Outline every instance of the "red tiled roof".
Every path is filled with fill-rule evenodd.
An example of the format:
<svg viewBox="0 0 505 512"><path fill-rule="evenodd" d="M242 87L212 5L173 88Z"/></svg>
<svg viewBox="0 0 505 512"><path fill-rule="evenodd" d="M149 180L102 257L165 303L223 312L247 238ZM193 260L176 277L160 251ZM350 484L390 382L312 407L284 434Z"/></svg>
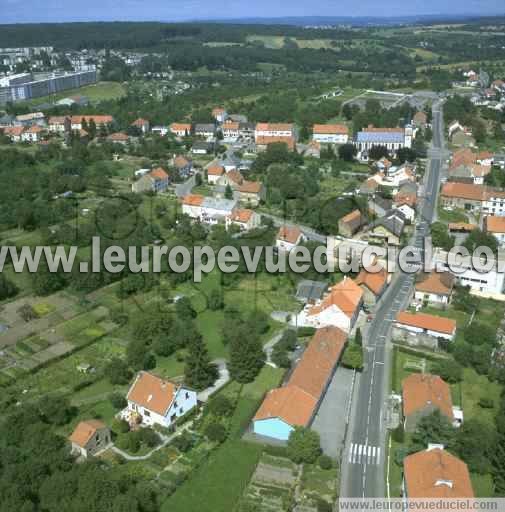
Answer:
<svg viewBox="0 0 505 512"><path fill-rule="evenodd" d="M375 295L379 295L382 291L387 282L388 273L382 266L380 271L376 273L369 272L365 269L362 269L356 278L356 284L360 286L364 286L374 293Z"/></svg>
<svg viewBox="0 0 505 512"><path fill-rule="evenodd" d="M293 150L295 146L295 141L294 137L290 136L256 136L256 145L267 145L277 143L284 143L287 145L288 149Z"/></svg>
<svg viewBox="0 0 505 512"><path fill-rule="evenodd" d="M257 123L256 127L256 131L292 131L293 129L293 124L289 123Z"/></svg>
<svg viewBox="0 0 505 512"><path fill-rule="evenodd" d="M424 293L448 296L452 291L455 279L453 274L449 272L437 272L433 271L429 273L422 273L419 277L415 285L415 290Z"/></svg>
<svg viewBox="0 0 505 512"><path fill-rule="evenodd" d="M347 126L340 124L315 124L313 127L313 134L336 134L345 135L349 133L349 130Z"/></svg>
<svg viewBox="0 0 505 512"><path fill-rule="evenodd" d="M292 244L296 244L302 235L301 230L296 226L282 226L279 230L277 236L277 240L285 241Z"/></svg>
<svg viewBox="0 0 505 512"><path fill-rule="evenodd" d="M207 168L207 175L212 176L219 176L223 175L225 171L223 167L223 166L218 165L214 165Z"/></svg>
<svg viewBox="0 0 505 512"><path fill-rule="evenodd" d="M505 217L497 216L485 216L485 231L492 233L505 233Z"/></svg>
<svg viewBox="0 0 505 512"><path fill-rule="evenodd" d="M144 371L140 371L137 376L127 395L127 399L138 405L163 416L165 415L173 401L176 393L176 385L169 381L165 380Z"/></svg>
<svg viewBox="0 0 505 512"><path fill-rule="evenodd" d="M482 185L478 185L454 182L446 182L442 188L441 195L445 197L454 198L464 199L476 201L483 201L485 198L485 187Z"/></svg>
<svg viewBox="0 0 505 512"><path fill-rule="evenodd" d="M75 115L71 117L71 124L82 124L84 119L88 124L93 120L96 125L109 124L113 123L113 117L110 115Z"/></svg>
<svg viewBox="0 0 505 512"><path fill-rule="evenodd" d="M170 129L173 133L174 132L182 131L190 133L191 131L192 125L189 123L173 123L170 125Z"/></svg>
<svg viewBox="0 0 505 512"><path fill-rule="evenodd" d="M362 290L351 278L343 278L345 279L330 289L329 293L325 296L321 303L312 307L308 313L309 316L316 315L333 305L339 308L347 317L352 318L360 304L363 294Z"/></svg>
<svg viewBox="0 0 505 512"><path fill-rule="evenodd" d="M188 194L190 195L186 195L183 199L183 204L185 204L191 206L201 206L205 198L203 195L195 194Z"/></svg>
<svg viewBox="0 0 505 512"><path fill-rule="evenodd" d="M249 222L249 221L254 214L254 211L249 209L235 209L232 211L231 220L233 221L241 223L245 223Z"/></svg>
<svg viewBox="0 0 505 512"><path fill-rule="evenodd" d="M411 313L404 311L397 313L396 321L401 324L408 326L429 330L446 334L453 334L456 329L456 322L452 319L424 313Z"/></svg>
<svg viewBox="0 0 505 512"><path fill-rule="evenodd" d="M92 420L81 421L76 427L70 436L69 439L71 442L83 448L85 448L87 444L97 431L107 427L104 423L100 421L95 419L90 419Z"/></svg>
<svg viewBox="0 0 505 512"><path fill-rule="evenodd" d="M168 175L164 169L160 167L154 169L149 173L151 177L152 177L159 180L166 180L168 177Z"/></svg>
<svg viewBox="0 0 505 512"><path fill-rule="evenodd" d="M435 448L412 454L404 458L404 472L406 489L408 498L474 498L474 493L467 465L463 461L444 450Z"/></svg>

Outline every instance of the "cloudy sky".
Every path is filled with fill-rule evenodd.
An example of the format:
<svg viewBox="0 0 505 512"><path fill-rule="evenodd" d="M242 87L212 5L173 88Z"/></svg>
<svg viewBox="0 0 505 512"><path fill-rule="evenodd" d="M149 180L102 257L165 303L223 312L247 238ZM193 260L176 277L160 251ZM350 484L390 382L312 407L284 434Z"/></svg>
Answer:
<svg viewBox="0 0 505 512"><path fill-rule="evenodd" d="M426 14L480 14L484 15L505 13L505 0L413 0L409 2L404 0L277 0L196 0L0 0L0 23L64 21L111 20L145 20L176 21L196 19L203 19L255 17L302 16L395 16Z"/></svg>

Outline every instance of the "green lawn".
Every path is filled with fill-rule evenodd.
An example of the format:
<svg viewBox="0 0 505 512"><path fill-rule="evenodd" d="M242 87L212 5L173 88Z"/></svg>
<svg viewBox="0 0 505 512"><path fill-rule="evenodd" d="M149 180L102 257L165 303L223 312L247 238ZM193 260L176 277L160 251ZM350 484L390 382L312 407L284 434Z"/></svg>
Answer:
<svg viewBox="0 0 505 512"><path fill-rule="evenodd" d="M126 90L124 86L117 82L98 82L98 83L86 86L80 88L67 90L54 95L36 98L27 102L28 104L37 105L47 102L55 102L61 99L76 95L85 96L89 99L91 103L98 103L102 101L117 99L126 95Z"/></svg>
<svg viewBox="0 0 505 512"><path fill-rule="evenodd" d="M468 222L468 218L464 211L460 209L447 210L439 206L437 215L439 221L447 223L464 222Z"/></svg>
<svg viewBox="0 0 505 512"><path fill-rule="evenodd" d="M261 455L263 446L249 443L238 440L231 440L226 442L212 454L208 460L199 467L189 480L182 485L162 506L161 510L168 512L231 512L240 498L252 475Z"/></svg>

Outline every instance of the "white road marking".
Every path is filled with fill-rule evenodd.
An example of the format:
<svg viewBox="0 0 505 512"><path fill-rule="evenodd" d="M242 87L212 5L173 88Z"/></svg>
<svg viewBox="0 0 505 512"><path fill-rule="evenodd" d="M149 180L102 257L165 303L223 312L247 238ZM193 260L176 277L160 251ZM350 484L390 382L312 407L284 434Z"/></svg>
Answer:
<svg viewBox="0 0 505 512"><path fill-rule="evenodd" d="M349 453L349 463L353 464L374 465L378 465L380 462L380 447L372 446L374 445L352 443Z"/></svg>

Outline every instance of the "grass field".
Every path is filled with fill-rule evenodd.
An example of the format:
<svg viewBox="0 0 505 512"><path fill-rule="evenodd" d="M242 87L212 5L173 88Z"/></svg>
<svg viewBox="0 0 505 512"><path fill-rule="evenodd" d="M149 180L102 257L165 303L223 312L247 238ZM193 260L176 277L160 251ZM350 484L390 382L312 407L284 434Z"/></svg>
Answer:
<svg viewBox="0 0 505 512"><path fill-rule="evenodd" d="M98 103L102 101L117 99L126 95L126 89L121 83L115 82L97 82L99 83L86 86L76 89L70 89L50 96L40 97L26 102L27 104L38 105L46 102L51 103L67 97L79 95L80 96L86 96L91 103Z"/></svg>

